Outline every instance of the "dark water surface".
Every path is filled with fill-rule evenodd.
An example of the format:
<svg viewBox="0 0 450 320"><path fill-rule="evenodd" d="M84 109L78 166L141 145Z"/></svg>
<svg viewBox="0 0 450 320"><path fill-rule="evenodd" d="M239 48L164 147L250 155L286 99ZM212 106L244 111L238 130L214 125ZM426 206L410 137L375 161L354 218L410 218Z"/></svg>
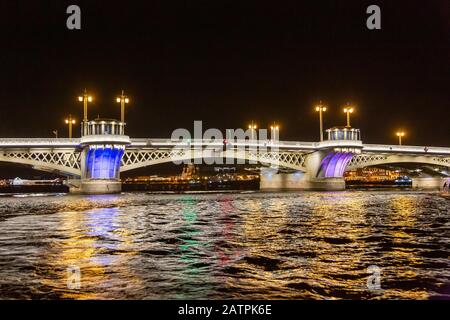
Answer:
<svg viewBox="0 0 450 320"><path fill-rule="evenodd" d="M450 201L434 193L406 191L346 191L341 192L191 194L178 195L131 193L107 196L45 195L0 196L0 298L15 298L137 299L197 299L201 298L286 299L450 299ZM369 275L367 267L376 265L380 271L381 290L370 290L367 285ZM68 267L80 269L80 289L68 289Z"/></svg>

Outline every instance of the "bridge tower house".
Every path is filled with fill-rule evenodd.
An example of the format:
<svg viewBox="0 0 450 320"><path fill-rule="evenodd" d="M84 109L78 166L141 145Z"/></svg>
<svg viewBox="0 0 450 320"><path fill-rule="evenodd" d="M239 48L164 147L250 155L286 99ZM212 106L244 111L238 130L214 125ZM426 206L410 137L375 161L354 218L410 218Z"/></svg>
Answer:
<svg viewBox="0 0 450 320"><path fill-rule="evenodd" d="M335 127L326 130L325 140L318 143L318 150L307 157L306 164L308 171L309 188L320 190L345 190L345 181L343 175L348 164L354 155L361 153L363 146L359 129L344 127Z"/></svg>
<svg viewBox="0 0 450 320"><path fill-rule="evenodd" d="M81 179L80 192L87 194L100 194L117 193L121 192L120 170L121 162L126 146L131 143L129 136L125 135L125 123L112 119L101 119L99 118L82 124L82 135L80 140L81 152Z"/></svg>
<svg viewBox="0 0 450 320"><path fill-rule="evenodd" d="M261 173L260 190L345 190L345 181L343 175L347 165L355 154L361 153L363 146L359 129L347 127L335 127L327 130L324 141L316 143L316 150L306 155L305 164L306 168L306 172L283 173L263 172Z"/></svg>

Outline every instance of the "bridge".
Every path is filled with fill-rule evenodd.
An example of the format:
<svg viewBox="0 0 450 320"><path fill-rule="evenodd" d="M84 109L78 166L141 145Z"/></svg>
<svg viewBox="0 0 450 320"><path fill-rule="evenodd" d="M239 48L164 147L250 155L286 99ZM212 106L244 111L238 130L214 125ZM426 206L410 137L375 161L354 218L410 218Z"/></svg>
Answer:
<svg viewBox="0 0 450 320"><path fill-rule="evenodd" d="M364 167L386 165L420 164L450 168L450 148L426 146L387 145L363 144L358 129L346 127L328 129L326 140L318 142L281 141L248 137L244 139L230 137L224 140L210 139L137 139L128 137L124 133L125 122L108 119L98 119L83 123L81 138L0 138L0 161L27 165L39 170L55 172L68 176L71 189L86 193L113 193L121 191L120 173L144 167L171 162L178 164L188 162L217 164L254 163L261 165L261 189L266 190L297 189L338 190L345 189L344 172ZM417 179L416 185L426 187L438 187L440 182L440 178L423 180Z"/></svg>

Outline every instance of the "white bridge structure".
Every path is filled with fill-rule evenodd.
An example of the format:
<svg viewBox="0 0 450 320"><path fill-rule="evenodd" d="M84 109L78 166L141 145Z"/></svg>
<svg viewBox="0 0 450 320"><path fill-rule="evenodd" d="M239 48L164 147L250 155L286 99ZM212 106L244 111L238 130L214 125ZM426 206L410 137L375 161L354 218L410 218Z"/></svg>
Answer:
<svg viewBox="0 0 450 320"><path fill-rule="evenodd" d="M321 142L304 142L248 139L244 140L228 139L223 141L205 140L137 139L130 138L124 134L124 123L108 119L98 119L87 124L86 134L79 138L0 138L0 161L30 166L39 170L55 172L68 176L71 189L87 193L113 193L121 191L120 173L140 168L169 162L184 163L188 162L217 164L256 163L261 166L261 189L266 190L297 189L339 190L345 189L344 172L364 167L386 165L419 164L450 168L450 148L426 146L388 145L362 144L358 128L335 128L326 130L329 138ZM433 179L416 180L416 187L438 187L441 177Z"/></svg>

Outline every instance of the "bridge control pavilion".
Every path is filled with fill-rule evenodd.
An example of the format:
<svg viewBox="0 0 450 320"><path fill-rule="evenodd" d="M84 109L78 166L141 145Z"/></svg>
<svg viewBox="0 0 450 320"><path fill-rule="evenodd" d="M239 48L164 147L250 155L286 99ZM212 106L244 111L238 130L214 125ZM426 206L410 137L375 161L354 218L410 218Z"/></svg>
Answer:
<svg viewBox="0 0 450 320"><path fill-rule="evenodd" d="M82 192L89 194L116 193L121 192L120 168L122 159L126 146L131 144L130 138L125 135L125 123L111 119L96 119L83 124L83 134L81 138L79 146L81 155L80 162L81 177L80 186Z"/></svg>

